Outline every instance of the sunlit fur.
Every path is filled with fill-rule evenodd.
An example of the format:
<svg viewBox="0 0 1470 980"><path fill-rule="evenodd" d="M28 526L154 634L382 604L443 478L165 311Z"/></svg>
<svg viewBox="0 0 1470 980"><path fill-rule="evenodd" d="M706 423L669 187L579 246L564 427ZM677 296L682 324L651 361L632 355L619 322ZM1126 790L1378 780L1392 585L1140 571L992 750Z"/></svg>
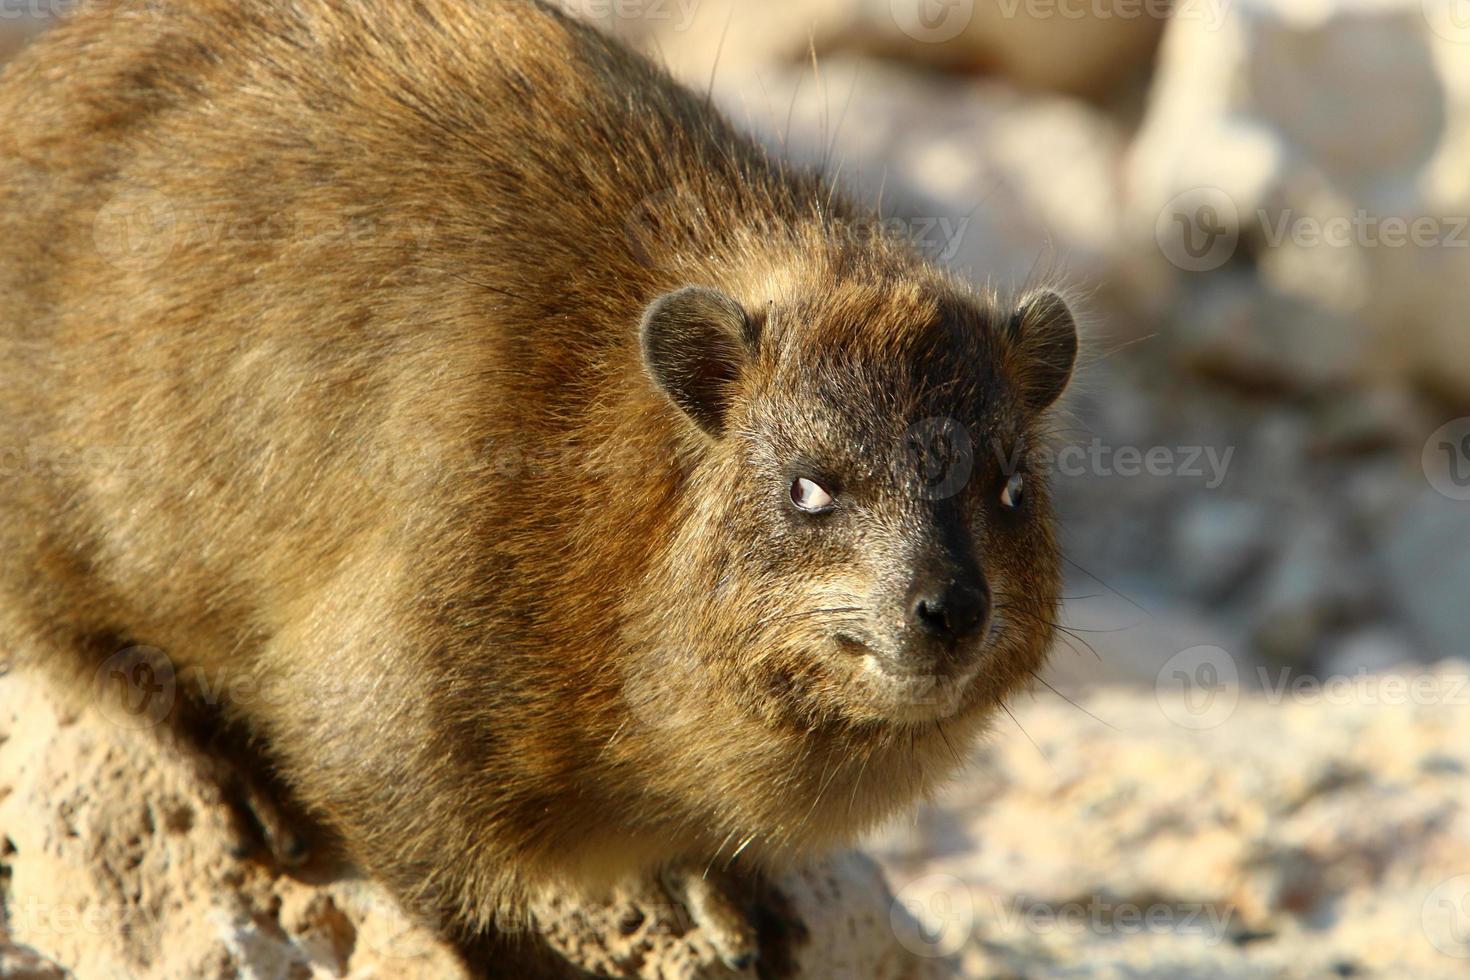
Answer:
<svg viewBox="0 0 1470 980"><path fill-rule="evenodd" d="M340 834L350 854L418 910L461 932L516 916L541 885L585 887L681 858L768 864L846 842L950 775L997 705L1043 659L1059 578L1042 474L1030 475L1024 516L996 509L1004 479L991 446L1035 445L1046 423L1016 392L1039 354L1005 330L1015 304L973 293L886 238L816 177L784 170L646 60L531 2L183 0L84 9L9 66L0 85L0 440L48 461L91 447L91 464L0 466L3 645L86 690L99 659L134 641L163 648L179 670L187 707L243 733L300 804ZM845 625L878 631L906 541L925 514L906 490L897 450L906 425L929 416L956 417L975 435L976 472L959 499L997 603L998 630L955 711L939 721L893 722L832 634ZM718 287L763 321L759 350L740 377L723 439L701 433L650 383L635 344L640 315L655 296L691 283ZM121 260L98 243L97 214L117 194L163 194L182 223L161 265ZM787 466L798 454L838 468L848 508L819 528L789 507ZM225 699L204 706L198 676Z"/></svg>

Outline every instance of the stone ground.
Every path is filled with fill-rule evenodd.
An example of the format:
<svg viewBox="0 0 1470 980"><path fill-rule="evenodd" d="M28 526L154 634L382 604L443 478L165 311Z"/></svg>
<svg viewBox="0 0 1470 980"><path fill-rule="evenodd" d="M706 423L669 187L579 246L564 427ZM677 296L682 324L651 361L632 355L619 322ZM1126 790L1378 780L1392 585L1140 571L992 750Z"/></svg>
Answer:
<svg viewBox="0 0 1470 980"><path fill-rule="evenodd" d="M1319 688L1294 683L1256 695L1231 687L1100 688L1073 705L1044 691L998 724L968 774L944 797L876 837L869 849L887 874L855 854L785 880L781 886L808 936L796 949L800 976L886 980L1108 978L1450 978L1470 967L1470 663L1446 662L1432 672L1368 675ZM12 980L70 975L82 978L192 978L465 977L455 957L430 934L408 922L381 890L340 868L292 878L230 855L220 812L189 774L148 739L91 710L68 718L30 681L13 675L0 680L0 904L8 940L0 943L0 976ZM668 905L629 894L607 905L546 914L546 927L559 945L613 976L679 979L728 977L696 930L686 930Z"/></svg>
<svg viewBox="0 0 1470 980"><path fill-rule="evenodd" d="M322 980L342 977L393 980L470 980L454 951L406 918L386 892L345 867L313 867L289 876L259 861L232 856L225 812L195 776L120 710L61 710L41 685L21 675L0 676L0 979L41 980L70 975L86 980L232 980ZM895 910L881 874L867 857L846 855L787 877L777 886L791 909L787 928L805 937L791 949L792 965L802 976L921 980L943 967L906 949L890 925ZM538 913L548 938L578 963L614 977L689 980L736 976L718 965L713 949L666 897L647 891L614 895L605 905L547 901Z"/></svg>
<svg viewBox="0 0 1470 980"><path fill-rule="evenodd" d="M914 947L948 955L957 976L995 978L1315 978L1319 977L1442 978L1466 976L1470 961L1470 663L1446 662L1431 672L1367 675L1325 685L1293 684L1262 694L1184 686L1147 693L1127 688L1098 689L1074 706L1044 692L999 725L973 769L947 796L874 844L898 899L928 928Z"/></svg>

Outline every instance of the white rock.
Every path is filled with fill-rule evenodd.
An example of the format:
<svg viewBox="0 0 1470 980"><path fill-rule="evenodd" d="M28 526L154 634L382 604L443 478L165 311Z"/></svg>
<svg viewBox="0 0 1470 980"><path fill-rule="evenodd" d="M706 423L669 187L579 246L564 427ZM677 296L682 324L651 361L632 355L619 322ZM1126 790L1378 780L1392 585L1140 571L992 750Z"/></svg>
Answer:
<svg viewBox="0 0 1470 980"><path fill-rule="evenodd" d="M702 87L707 81L718 58L721 73L741 80L760 67L806 61L814 48L820 60L843 54L876 54L928 68L941 67L963 72L994 74L1026 88L1103 98L1147 71L1167 14L1161 0L1003 0L999 2L908 0L558 0L568 9L593 16L616 32L660 51L678 76Z"/></svg>
<svg viewBox="0 0 1470 980"><path fill-rule="evenodd" d="M1178 278L1219 270L1227 261L1255 254L1262 282L1276 294L1358 322L1371 340L1354 353L1356 379L1392 382L1425 375L1462 395L1470 390L1470 344L1465 343L1465 311L1470 302L1470 66L1470 31L1457 27L1447 0L1246 0L1228 5L1217 30L1203 18L1177 17L1167 27L1149 108L1128 162L1127 224L1136 239L1153 239L1160 260L1179 268ZM1279 329L1279 320L1259 324L1262 334Z"/></svg>
<svg viewBox="0 0 1470 980"><path fill-rule="evenodd" d="M948 931L962 940L951 953L966 975L1046 978L1313 978L1340 975L1338 967L1356 967L1357 975L1445 980L1464 975L1470 931L1458 889L1470 867L1470 662L1452 661L1414 674L1372 678L1341 690L1290 689L1274 704L1262 695L1244 695L1210 727L1180 727L1178 706L1166 692L1107 689L1079 699L1086 712L1047 695L1014 708L1019 726L998 725L971 773L913 820L894 825L875 843L896 893L940 895L955 918Z"/></svg>
<svg viewBox="0 0 1470 980"><path fill-rule="evenodd" d="M759 91L716 90L730 115L762 136L774 148L804 163L827 164L860 203L871 205L881 197L885 215L927 255L977 281L1012 287L1056 273L1067 281L1114 286L1137 266L1120 240L1116 188L1123 151L1121 132L1106 116L1082 102L1061 96L1024 94L999 84L939 82L875 61L845 58L824 63L818 80L807 67L768 73Z"/></svg>

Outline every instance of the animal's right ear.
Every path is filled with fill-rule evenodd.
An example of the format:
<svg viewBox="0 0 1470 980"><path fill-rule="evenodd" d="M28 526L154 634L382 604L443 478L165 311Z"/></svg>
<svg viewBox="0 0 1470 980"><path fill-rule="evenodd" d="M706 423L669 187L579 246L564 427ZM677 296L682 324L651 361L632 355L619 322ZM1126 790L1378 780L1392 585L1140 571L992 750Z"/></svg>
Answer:
<svg viewBox="0 0 1470 980"><path fill-rule="evenodd" d="M732 298L713 288L691 286L660 296L645 311L639 331L644 367L656 386L703 430L716 438L723 434L733 389L755 343L755 328L743 308Z"/></svg>
<svg viewBox="0 0 1470 980"><path fill-rule="evenodd" d="M1008 325L1008 335L1020 355L1019 360L1023 367L1023 376L1018 379L1024 403L1033 411L1040 412L1054 403L1062 393L1071 378L1078 352L1078 337L1075 319L1064 299L1054 291L1044 289L1028 294L1014 311Z"/></svg>

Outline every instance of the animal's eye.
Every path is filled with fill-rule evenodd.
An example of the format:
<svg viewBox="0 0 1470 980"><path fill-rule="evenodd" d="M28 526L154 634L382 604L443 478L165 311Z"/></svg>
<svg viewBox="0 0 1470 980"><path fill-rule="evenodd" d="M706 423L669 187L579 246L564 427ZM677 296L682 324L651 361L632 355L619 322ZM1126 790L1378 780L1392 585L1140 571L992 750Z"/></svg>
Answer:
<svg viewBox="0 0 1470 980"><path fill-rule="evenodd" d="M790 492L792 501L799 509L809 513L820 513L830 509L833 504L833 498L829 492L812 480L805 478L796 478L791 485Z"/></svg>
<svg viewBox="0 0 1470 980"><path fill-rule="evenodd" d="M1020 504L1024 495L1025 485L1024 477L1018 473L1010 476L1003 489L1000 498L1001 505L1007 509L1015 510Z"/></svg>

